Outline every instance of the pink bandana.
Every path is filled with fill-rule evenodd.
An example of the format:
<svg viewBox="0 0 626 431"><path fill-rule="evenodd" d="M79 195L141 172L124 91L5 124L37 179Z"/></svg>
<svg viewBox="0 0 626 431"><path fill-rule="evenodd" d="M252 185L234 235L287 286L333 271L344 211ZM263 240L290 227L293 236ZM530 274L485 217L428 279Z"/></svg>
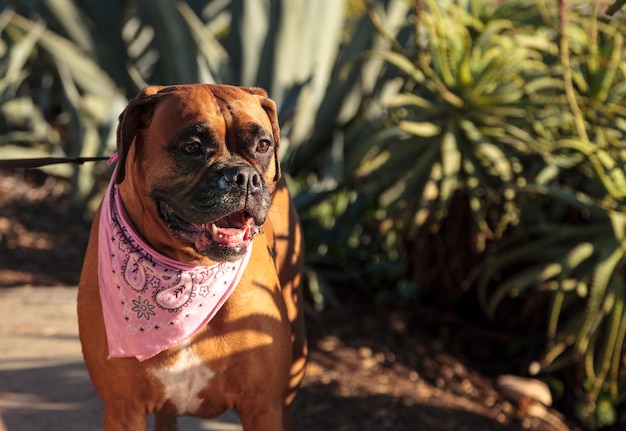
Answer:
<svg viewBox="0 0 626 431"><path fill-rule="evenodd" d="M178 344L189 338L214 317L235 289L245 269L251 253L251 245L243 258L235 262L222 262L209 267L196 267L182 264L162 255L145 243L135 231L125 211L113 178L106 193L102 208L99 229L99 275L100 291L110 357L135 357L142 361Z"/></svg>

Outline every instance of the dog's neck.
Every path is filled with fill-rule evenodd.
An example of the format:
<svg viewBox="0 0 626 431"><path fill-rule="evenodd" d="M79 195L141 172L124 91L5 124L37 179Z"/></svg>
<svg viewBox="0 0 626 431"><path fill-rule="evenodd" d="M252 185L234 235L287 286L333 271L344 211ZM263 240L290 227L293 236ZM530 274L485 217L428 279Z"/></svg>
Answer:
<svg viewBox="0 0 626 431"><path fill-rule="evenodd" d="M237 286L250 258L251 250L238 261L202 266L187 265L173 259L152 248L129 222L127 213L120 199L118 186L111 182L104 200L100 217L98 251L99 256L98 275L110 356L115 357L134 356L141 360L147 359L188 339L200 328L207 325L226 302Z"/></svg>

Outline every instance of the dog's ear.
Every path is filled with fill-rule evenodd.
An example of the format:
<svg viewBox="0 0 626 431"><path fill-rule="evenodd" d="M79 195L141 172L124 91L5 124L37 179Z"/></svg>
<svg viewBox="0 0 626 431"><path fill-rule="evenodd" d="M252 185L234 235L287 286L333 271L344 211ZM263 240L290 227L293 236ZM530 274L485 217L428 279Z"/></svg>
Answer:
<svg viewBox="0 0 626 431"><path fill-rule="evenodd" d="M159 91L165 87L158 86L150 86L144 88L135 98L130 101L119 117L119 122L117 130L117 149L118 157L116 179L116 183L120 184L123 180L125 176L125 168L126 158L131 145L139 129L148 125L152 117L153 109Z"/></svg>
<svg viewBox="0 0 626 431"><path fill-rule="evenodd" d="M258 87L238 87L250 94L267 98L268 94L266 90L262 88Z"/></svg>
<svg viewBox="0 0 626 431"><path fill-rule="evenodd" d="M253 95L258 96L261 105L269 117L271 124L274 142L275 174L274 181L278 181L281 176L281 172L279 156L280 134L280 130L277 112L277 108L275 102L269 98L267 93L264 89L257 87L240 87L245 91Z"/></svg>

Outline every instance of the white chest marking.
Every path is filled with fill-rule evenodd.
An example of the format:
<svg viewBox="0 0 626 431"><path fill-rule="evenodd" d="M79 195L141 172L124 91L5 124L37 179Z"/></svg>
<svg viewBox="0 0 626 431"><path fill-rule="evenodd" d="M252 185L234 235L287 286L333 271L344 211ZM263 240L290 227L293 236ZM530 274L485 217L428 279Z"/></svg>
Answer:
<svg viewBox="0 0 626 431"><path fill-rule="evenodd" d="M214 372L204 364L201 358L196 355L189 347L184 347L180 352L176 362L172 365L154 370L155 377L163 384L167 399L174 405L177 410L177 414L193 413L197 411L201 404L202 400L199 396L199 392L206 387L210 379L214 376Z"/></svg>

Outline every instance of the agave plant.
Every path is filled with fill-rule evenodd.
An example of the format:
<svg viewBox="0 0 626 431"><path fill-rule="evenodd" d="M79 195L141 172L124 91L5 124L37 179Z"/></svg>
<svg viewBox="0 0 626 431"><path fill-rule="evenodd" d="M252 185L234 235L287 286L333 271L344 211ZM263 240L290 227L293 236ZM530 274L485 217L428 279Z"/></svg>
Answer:
<svg viewBox="0 0 626 431"><path fill-rule="evenodd" d="M45 131L43 135L29 137L22 134L25 139L16 139L15 131L20 129L16 116L4 117L9 121L3 135L5 143L0 149L4 157L11 158L41 157L46 155L91 157L110 153L114 145L114 133L117 116L125 101L123 96L113 82L94 60L85 54L75 43L47 29L44 23L30 20L9 10L5 10L6 24L1 38L13 51L21 47L23 77L20 88L16 88L9 106L19 103L23 106L29 106L29 114L31 121L29 128L32 132ZM92 166L83 166L72 168L68 166L57 166L49 171L68 179L71 185L73 202L81 207L92 195L96 184ZM12 75L6 73L5 80Z"/></svg>
<svg viewBox="0 0 626 431"><path fill-rule="evenodd" d="M439 219L444 218L454 193L461 189L470 194L472 212L482 233L490 238L499 238L508 225L516 221L516 210L512 204L514 186L522 180L525 158L534 156L534 138L525 128L529 114L536 106L529 91L547 91L548 87L539 85L549 68L542 60L545 52L554 48L541 33L526 32L508 19L481 20L481 12L453 4L443 12L436 3L426 1L427 7L418 19L424 34L416 34L413 43L426 46L412 48L407 52L384 52L376 53L399 69L407 78L403 91L387 100L393 132L392 137L366 155L356 171L357 180L367 182L376 178L382 193L383 205L400 205L405 216L412 214L413 223L406 223L413 229L420 228L432 212ZM504 197L503 211L499 220L488 220L487 211L500 197ZM380 182L380 172L390 173ZM403 178L396 173L407 173Z"/></svg>
<svg viewBox="0 0 626 431"><path fill-rule="evenodd" d="M460 274L464 287L473 284L486 314L497 321L503 302L550 299L544 308L546 325L545 352L532 367L533 372L553 372L565 366L583 366L585 380L567 384L581 390L579 415L589 427L612 423L625 381L621 364L626 324L624 309L624 231L623 208L626 185L624 174L624 92L626 88L622 22L597 20L597 5L588 16L561 10L572 23L561 28L557 6L527 1L506 2L499 6L490 2L462 2L444 5L426 0L423 8L418 8L410 44L393 44L394 50L375 53L396 68L403 80L402 91L387 100L389 114L384 131L370 139L368 149L355 170L355 180L374 196L395 224L387 224L387 230L409 238L425 229L436 230L451 217L450 209L458 195L466 195L474 223L474 250L483 253L473 271ZM444 263L447 273L458 258L458 247ZM441 287L446 275L429 276ZM435 237L430 236L429 249L433 250ZM415 260L429 260L420 253ZM422 271L434 271L431 264Z"/></svg>
<svg viewBox="0 0 626 431"><path fill-rule="evenodd" d="M43 35L30 45L31 51L25 54L24 69L30 69L17 95L33 101L43 113L38 125L57 132L59 139L45 142L45 150L56 155L109 155L114 151L113 130L126 98L133 97L142 86L149 84L170 84L190 82L211 82L262 86L278 102L282 133L281 148L284 172L298 177L292 188L311 237L311 256L318 256L316 243L333 243L326 230L320 229L315 215L322 211L327 219L335 219L343 210L327 212L318 207L308 217L308 211L318 202L346 194L344 185L351 172L343 166L354 166L359 154L353 150L372 127L363 121L365 116L379 114L378 104L373 104L372 114L363 114L361 108L387 89L386 70L379 60L362 57L362 52L375 47L383 48L389 43L377 33L364 8L355 2L328 0L314 2L283 0L268 2L258 0L245 2L228 0L217 2L156 0L152 2L125 1L111 4L90 0L60 0L51 2L11 2L13 8L2 36L9 46L16 44L32 29L41 27ZM73 178L71 190L76 204L83 205L103 187L104 163L64 169L64 177ZM405 21L409 5L402 1L377 0L370 3L379 11L382 24L394 38ZM343 133L348 125L358 132L351 135ZM7 130L15 130L16 124L8 124ZM34 146L24 143L20 148L29 149ZM14 156L29 157L25 152ZM14 135L4 134L7 141Z"/></svg>
<svg viewBox="0 0 626 431"><path fill-rule="evenodd" d="M346 14L347 6L345 1L227 1L216 2L156 0L150 3L127 1L111 4L90 0L59 0L51 2L13 2L3 39L11 46L36 26L46 27L24 66L35 72L25 77L26 84L36 92L44 91L39 82L48 82L49 91L39 99L48 104L41 107L48 118L58 112L69 115L64 141L52 144L55 154L88 155L111 152L110 131L116 119L108 113L120 111L125 98L133 97L143 85L199 82L212 82L265 87L278 103L284 142L282 149L286 172L319 172L327 166L326 159L333 156L335 133L354 118L365 96L372 93L380 62L363 60L352 63L359 53L381 42L368 17L358 13ZM96 180L87 181L83 175L73 188L77 202L85 201ZM392 28L405 17L402 13L390 13L384 24ZM382 10L404 7L401 2L377 0ZM102 169L88 166L80 168L85 174Z"/></svg>
<svg viewBox="0 0 626 431"><path fill-rule="evenodd" d="M625 161L623 147L626 131L622 120L626 103L626 82L623 38L624 26L618 21L604 22L597 19L597 5L590 16L584 17L562 9L559 32L560 60L552 76L564 76L563 91L555 96L567 102L555 112L561 113L560 121L549 121L547 127L535 128L538 136L550 142L546 165L523 187L518 187L518 193L524 196L520 226L494 249L474 274L478 276L478 294L488 315L495 316L500 305L509 297L526 298L538 289L549 294L550 302L547 318L546 348L541 358L530 367L532 372L552 372L571 365L582 368L584 380L577 384L584 394L580 399L577 414L591 429L614 424L616 420L616 406L624 401L622 394L625 378L622 362L626 325L624 303L626 288L623 271L626 265L624 205L626 182L623 170ZM508 274L494 289L492 281L495 275Z"/></svg>
<svg viewBox="0 0 626 431"><path fill-rule="evenodd" d="M24 66L33 48L44 31L43 25L34 28L17 43L10 45L0 60L0 109L3 115L2 131L6 133L2 135L4 142L35 142L40 143L46 139L48 134L48 128L37 128L33 123L41 123L42 115L30 98L17 97L17 90L26 77ZM6 10L0 14L0 33L4 32L12 13ZM3 157L10 156L9 152L20 151L19 146L2 146ZM10 131L11 125L17 125L20 129ZM38 150L33 148L32 151L41 153L42 149Z"/></svg>
<svg viewBox="0 0 626 431"><path fill-rule="evenodd" d="M372 56L386 61L402 83L399 92L384 99L388 113L381 133L372 135L356 153L362 155L355 164L353 180L360 190L377 199L379 218L394 221L380 224L386 239L397 237L394 248L401 250L424 232L438 232L441 223L448 218L450 207L459 199L468 201L454 216L467 212L473 221L463 229L471 238L472 250L454 260L461 261L459 270L452 271L456 278L449 279L450 289L456 289L474 260L470 255L482 252L487 243L501 238L506 229L519 222L519 207L515 199L517 186L526 182L527 166L542 163L542 155L528 126L528 118L540 122L540 118L531 116L543 107L542 96L561 86L557 81L544 79L550 69L543 59L556 51L556 47L542 32L513 20L518 14L510 13L508 18L501 17L489 2L438 3L426 0L423 8L416 8L405 30L411 37L392 44L390 50L372 52ZM434 278L441 287L441 275L450 273L449 261L433 262L420 251L408 250L407 255L417 256L408 263L414 267L414 276L425 290ZM440 235L427 241L432 249L436 241L447 241ZM435 266L442 270L435 275Z"/></svg>
<svg viewBox="0 0 626 431"><path fill-rule="evenodd" d="M528 245L533 247L542 243L559 252L540 263L528 265L522 280L522 272L516 274L490 298L493 310L506 288L514 285L513 278L517 278L517 288L523 292L529 283L552 292L547 329L548 345L542 359L533 365L534 371L555 370L570 362L583 369L584 380L578 383L584 394L580 399L577 414L589 427L596 428L616 423L616 406L623 403L624 370L622 365L626 320L624 309L624 230L623 209L626 186L623 170L624 162L623 144L625 130L622 123L626 104L624 74L623 23L616 21L604 22L597 18L598 7L595 3L590 16L567 14L565 8L561 10L560 64L564 80L564 92L568 105L554 139L552 165L545 168L542 173L553 172L542 179L537 178L532 188L553 175L551 184L541 191L552 199L567 203L571 215L577 213L580 220L574 225L563 218L542 238ZM523 247L516 252L527 253ZM528 262L537 262L537 256ZM566 26L568 17L572 24Z"/></svg>

